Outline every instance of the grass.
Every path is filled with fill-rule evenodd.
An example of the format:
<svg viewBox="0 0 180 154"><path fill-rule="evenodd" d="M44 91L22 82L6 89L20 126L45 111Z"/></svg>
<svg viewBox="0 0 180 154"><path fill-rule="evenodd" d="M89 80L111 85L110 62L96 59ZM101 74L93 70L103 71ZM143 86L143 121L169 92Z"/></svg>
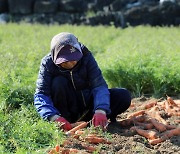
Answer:
<svg viewBox="0 0 180 154"><path fill-rule="evenodd" d="M7 153L24 153L28 152L37 153L44 153L48 147L53 147L57 143L62 142L64 137L61 131L59 131L55 125L41 120L33 106L33 96L35 89L35 85L41 59L49 52L51 38L56 34L63 31L68 31L74 33L79 39L79 41L86 45L93 53L97 61L110 88L113 87L124 87L131 91L134 97L146 95L161 97L165 94L178 96L180 92L180 59L180 34L179 27L159 27L139 26L135 28L131 27L124 29L103 26L93 27L88 26L52 25L47 26L43 25L17 24L7 24L5 25L0 25L0 97L0 151Z"/></svg>

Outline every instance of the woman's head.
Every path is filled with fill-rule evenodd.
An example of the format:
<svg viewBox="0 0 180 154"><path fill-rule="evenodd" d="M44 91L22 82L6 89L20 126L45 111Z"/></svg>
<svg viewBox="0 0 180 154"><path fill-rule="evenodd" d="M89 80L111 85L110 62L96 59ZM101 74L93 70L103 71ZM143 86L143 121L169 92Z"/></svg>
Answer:
<svg viewBox="0 0 180 154"><path fill-rule="evenodd" d="M61 63L68 64L73 64L81 59L83 55L81 50L80 43L79 43L77 38L72 34L67 32L63 32L54 36L51 42L51 54L53 61L56 65L64 65ZM71 63L66 63L69 62Z"/></svg>

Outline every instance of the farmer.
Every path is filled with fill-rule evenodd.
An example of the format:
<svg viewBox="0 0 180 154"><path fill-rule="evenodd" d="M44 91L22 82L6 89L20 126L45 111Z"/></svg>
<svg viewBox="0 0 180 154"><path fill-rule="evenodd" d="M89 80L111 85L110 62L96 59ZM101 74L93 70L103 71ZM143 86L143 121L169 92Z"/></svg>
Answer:
<svg viewBox="0 0 180 154"><path fill-rule="evenodd" d="M35 106L38 112L43 119L59 123L62 129L67 130L71 129L71 123L78 121L88 121L92 119L92 123L95 126L105 127L107 124L109 118L111 122L115 122L117 115L127 110L130 105L131 99L130 93L126 89L122 88L117 88L109 89L102 75L101 71L96 62L91 52L82 44L78 40L73 34L67 32L63 32L56 35L52 38L50 48L51 48L51 52L43 58L40 67L37 83L36 91L34 96L34 100Z"/></svg>

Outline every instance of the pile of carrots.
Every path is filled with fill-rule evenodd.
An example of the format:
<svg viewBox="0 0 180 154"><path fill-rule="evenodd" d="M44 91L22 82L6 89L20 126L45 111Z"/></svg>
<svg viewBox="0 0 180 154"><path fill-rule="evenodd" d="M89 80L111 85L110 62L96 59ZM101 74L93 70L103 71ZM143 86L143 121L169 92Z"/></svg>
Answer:
<svg viewBox="0 0 180 154"><path fill-rule="evenodd" d="M148 140L151 145L155 145L164 141L174 136L179 136L180 134L180 127L173 125L169 124L163 117L161 114L163 110L163 112L167 117L176 116L180 116L180 103L176 103L171 97L167 96L167 100L163 102L154 101L150 102L149 102L138 107L140 110L128 115L126 119L120 121L121 126L126 127L131 127L130 130L148 139ZM134 103L133 105L132 103L132 107L135 107ZM176 123L180 122L178 119Z"/></svg>
<svg viewBox="0 0 180 154"><path fill-rule="evenodd" d="M101 143L106 144L111 144L111 142L106 139L102 136L98 134L98 131L90 132L85 131L83 128L87 127L88 123L89 122L78 122L75 124L73 124L74 126L75 127L65 133L67 136L67 140L64 141L63 144L59 145L56 145L56 147L50 150L49 153L50 154L61 154L59 153L63 154L80 153L82 149L89 153L92 153L97 150L96 146L94 146ZM80 141L80 144L81 150L65 147L74 143L71 141L72 138ZM78 126L75 126L76 125Z"/></svg>
<svg viewBox="0 0 180 154"><path fill-rule="evenodd" d="M136 107L139 109L139 110L128 115L126 119L119 121L120 125L123 127L130 127L130 131L131 131L140 135L148 139L148 140L151 145L155 145L164 141L174 136L179 136L180 134L180 128L176 125L172 125L163 117L161 113L164 112L166 117L170 117L175 116L179 118L180 114L180 103L176 103L172 98L167 96L167 100L163 101L165 102L152 101L137 107L138 106L134 104L131 104L131 107ZM73 128L65 133L67 135L67 139L65 140L63 144L59 145L59 144L54 148L49 151L49 154L65 154L78 153L83 152L80 150L84 150L85 152L92 153L97 150L97 145L101 143L102 144L111 144L111 142L104 137L98 134L100 133L96 132L86 131L83 129L86 128L88 124L88 122L78 122L74 124L73 123ZM78 142L79 140L80 148L77 149L73 148L69 148L68 146L73 144L73 142ZM176 124L180 123L180 119L179 121L176 117Z"/></svg>

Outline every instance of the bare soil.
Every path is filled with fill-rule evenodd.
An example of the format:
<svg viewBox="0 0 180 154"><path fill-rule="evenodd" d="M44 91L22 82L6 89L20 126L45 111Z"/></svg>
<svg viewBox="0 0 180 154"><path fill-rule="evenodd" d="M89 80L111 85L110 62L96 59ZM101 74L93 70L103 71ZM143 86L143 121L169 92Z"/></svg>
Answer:
<svg viewBox="0 0 180 154"><path fill-rule="evenodd" d="M130 107L127 111L117 117L117 122L111 123L108 126L107 131L110 135L111 139L110 138L111 144L102 144L94 145L96 144L85 143L87 147L88 146L91 146L96 148L96 152L93 153L106 154L180 154L180 136L174 136L167 140L163 142L156 145L151 145L146 138L139 135L134 132L130 131L131 126L127 127L126 128L122 127L118 121L120 121L127 118L127 114L128 115L140 109L138 107L142 105L142 104L152 100L153 99L141 98L136 98L131 101L136 105L134 107ZM74 138L69 138L70 144L69 144L64 147L69 148L74 148L79 150L78 154L79 153L84 154L91 153L93 152L89 152L82 146L85 142ZM180 124L175 120L180 120L180 117L176 116L166 116L168 115L162 113L162 118L166 120L168 123L177 127L180 127ZM175 102L180 102L180 99L176 99ZM166 100L158 100L158 102L164 101Z"/></svg>

